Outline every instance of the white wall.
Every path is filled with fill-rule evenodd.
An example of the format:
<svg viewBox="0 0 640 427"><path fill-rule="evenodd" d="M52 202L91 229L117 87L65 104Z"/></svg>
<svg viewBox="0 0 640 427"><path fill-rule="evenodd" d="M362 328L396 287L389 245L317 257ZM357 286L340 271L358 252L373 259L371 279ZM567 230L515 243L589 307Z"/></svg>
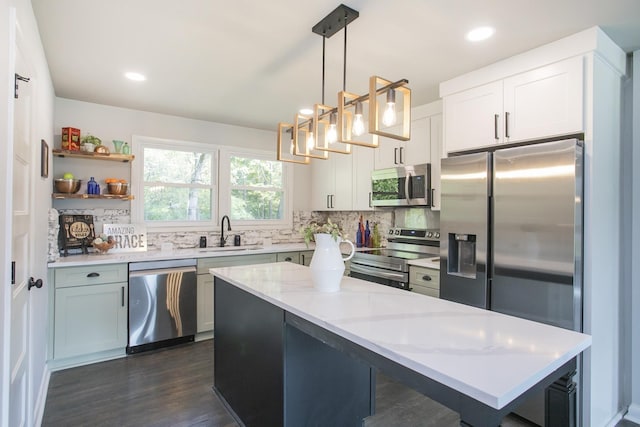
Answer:
<svg viewBox="0 0 640 427"><path fill-rule="evenodd" d="M637 260L640 260L640 171L638 167L640 163L640 50L633 53L633 117L632 121L633 125L632 134L633 147L632 154L634 167L632 171L632 245L631 298L631 305L636 308L631 313L631 339L632 343L631 352L631 405L625 418L636 423L640 423L640 264Z"/></svg>
<svg viewBox="0 0 640 427"><path fill-rule="evenodd" d="M5 83L0 88L0 98L8 101L0 103L0 134L3 140L3 155L0 164L3 175L1 191L6 195L12 194L12 152L13 62L9 49L15 44L12 38L13 29L9 24L9 16L14 9L20 38L28 55L28 59L34 71L30 83L34 96L32 146L32 158L34 182L32 189L34 212L33 224L35 235L47 236L47 211L37 204L50 199L51 187L50 179L39 178L40 158L40 140L53 141L52 121L54 92L31 4L28 0L3 1L0 4L0 76L0 81ZM44 279L44 288L30 292L30 359L28 363L30 376L27 401L33 406L28 422L37 426L44 409L44 401L49 374L46 368L47 340L48 291L46 258L47 254L46 244L35 243L32 255L34 264L31 273L34 277ZM11 251L11 208L10 197L6 197L0 216L0 221L3 225L0 232L0 256L1 262L0 269L3 279L0 300L3 319L0 331L2 341L2 376L0 425L7 425L9 375L7 375L9 342L10 294L12 287L8 286Z"/></svg>
<svg viewBox="0 0 640 427"><path fill-rule="evenodd" d="M220 145L243 147L276 151L276 132L260 130L160 114L84 102L57 97L55 104L55 115L54 126L56 147L60 148L61 128L70 126L81 129L82 134L90 133L101 138L104 144L113 149L112 140L124 140L131 143L133 135L199 142ZM294 165L294 189L293 210L310 210L310 166Z"/></svg>

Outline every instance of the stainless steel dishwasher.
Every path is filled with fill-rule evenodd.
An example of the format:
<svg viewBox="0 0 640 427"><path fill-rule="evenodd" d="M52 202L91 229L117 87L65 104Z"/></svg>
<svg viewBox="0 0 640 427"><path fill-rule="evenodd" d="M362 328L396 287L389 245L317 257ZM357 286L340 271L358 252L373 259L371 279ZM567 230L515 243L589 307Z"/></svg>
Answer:
<svg viewBox="0 0 640 427"><path fill-rule="evenodd" d="M130 354L152 349L194 340L196 329L197 280L195 259L129 263L129 301L128 314L129 320L127 353Z"/></svg>

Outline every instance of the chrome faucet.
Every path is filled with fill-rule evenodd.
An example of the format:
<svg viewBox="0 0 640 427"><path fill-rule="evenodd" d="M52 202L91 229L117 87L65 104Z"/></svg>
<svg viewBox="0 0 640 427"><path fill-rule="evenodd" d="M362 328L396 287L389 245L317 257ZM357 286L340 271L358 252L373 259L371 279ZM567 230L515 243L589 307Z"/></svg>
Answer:
<svg viewBox="0 0 640 427"><path fill-rule="evenodd" d="M230 220L228 216L224 215L221 222L221 232L220 243L220 247L224 247L226 242L226 239L224 235L224 226L225 218L227 221L227 231L231 231Z"/></svg>

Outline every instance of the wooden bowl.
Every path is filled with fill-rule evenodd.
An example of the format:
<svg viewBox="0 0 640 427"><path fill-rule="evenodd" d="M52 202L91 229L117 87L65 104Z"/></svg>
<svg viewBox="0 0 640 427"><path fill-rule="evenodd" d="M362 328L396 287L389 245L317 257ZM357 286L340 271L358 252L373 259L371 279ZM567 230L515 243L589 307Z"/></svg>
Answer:
<svg viewBox="0 0 640 427"><path fill-rule="evenodd" d="M92 243L93 247L97 249L100 254L105 254L107 253L109 249L113 248L115 245L115 241L110 241L112 242Z"/></svg>

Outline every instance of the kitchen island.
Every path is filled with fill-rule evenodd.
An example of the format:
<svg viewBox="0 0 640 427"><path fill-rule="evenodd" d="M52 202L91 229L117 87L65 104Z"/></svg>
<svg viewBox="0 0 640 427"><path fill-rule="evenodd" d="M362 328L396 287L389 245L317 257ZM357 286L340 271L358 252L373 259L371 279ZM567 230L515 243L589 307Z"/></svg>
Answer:
<svg viewBox="0 0 640 427"><path fill-rule="evenodd" d="M374 413L375 368L459 412L464 425L495 426L531 392L545 388L574 369L576 357L591 344L591 337L579 333L346 277L338 293L323 293L313 289L309 267L286 263L210 269L215 281L215 316L214 389L236 416L246 425L361 425L362 419Z"/></svg>

